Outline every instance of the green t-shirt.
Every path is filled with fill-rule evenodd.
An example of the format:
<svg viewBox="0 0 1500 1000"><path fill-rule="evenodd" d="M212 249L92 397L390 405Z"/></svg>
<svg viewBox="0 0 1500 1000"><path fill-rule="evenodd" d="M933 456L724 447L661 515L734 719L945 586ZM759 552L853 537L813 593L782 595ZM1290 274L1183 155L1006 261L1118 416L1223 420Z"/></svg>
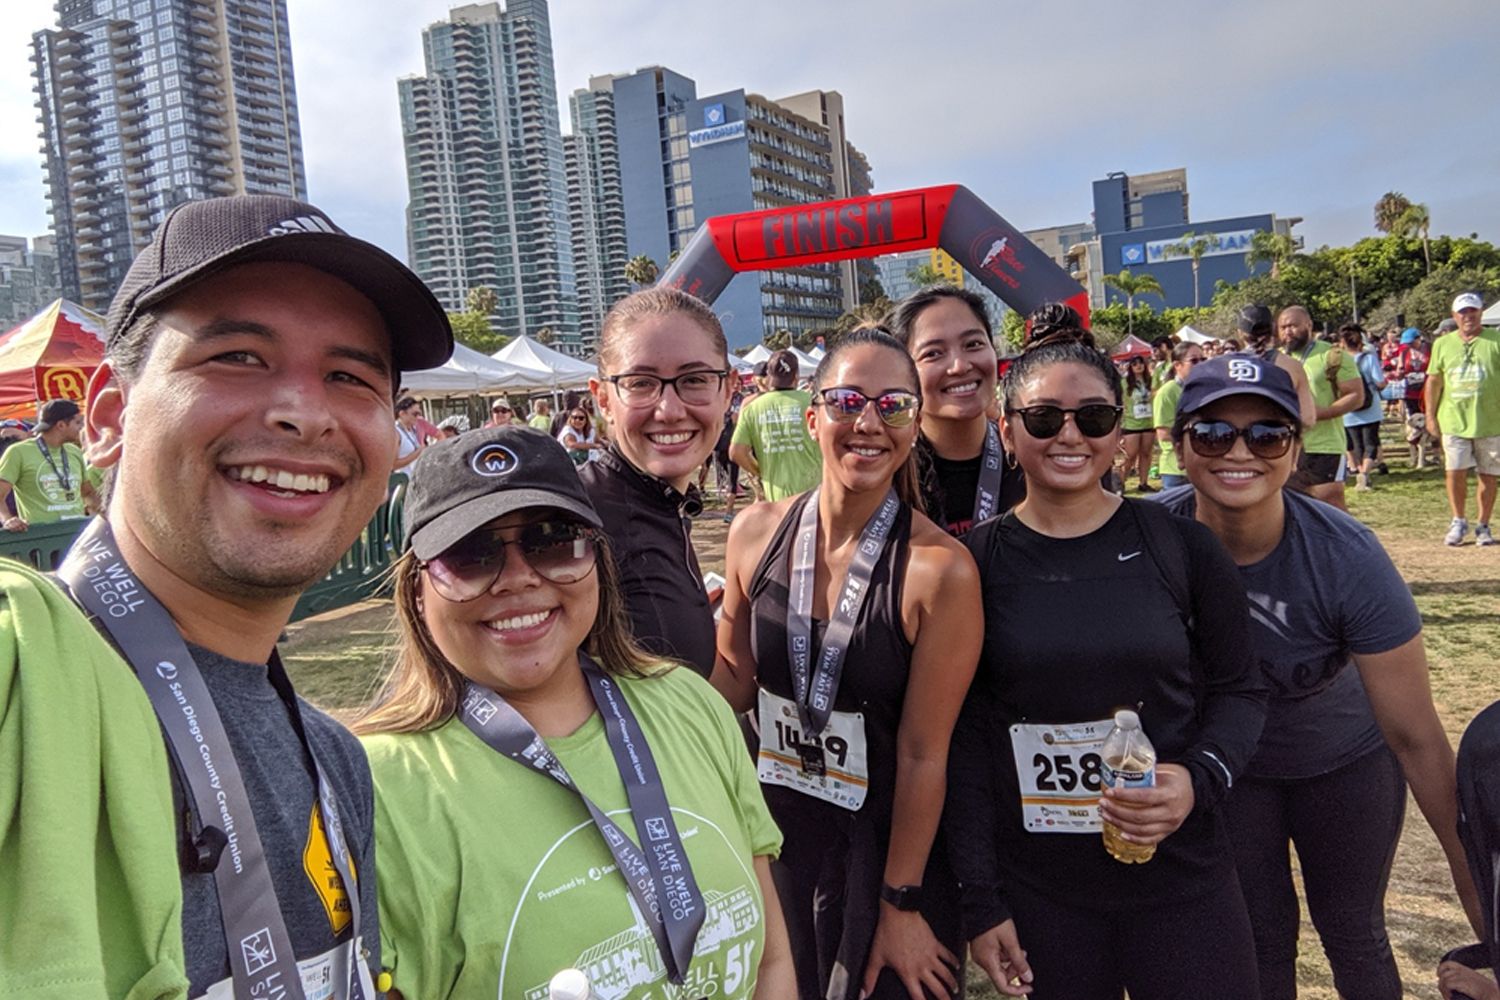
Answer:
<svg viewBox="0 0 1500 1000"><path fill-rule="evenodd" d="M44 457L37 439L30 439L11 445L0 458L0 478L13 486L19 515L29 524L44 524L86 516L81 485L90 475L83 455L78 446L69 443L51 450L51 463ZM61 477L65 471L68 484L65 490Z"/></svg>
<svg viewBox="0 0 1500 1000"><path fill-rule="evenodd" d="M732 439L732 443L748 445L752 450L760 467L760 478L768 500L775 501L798 495L818 485L822 466L821 452L806 428L805 414L812 401L809 394L799 390L776 390L756 397L743 406Z"/></svg>
<svg viewBox="0 0 1500 1000"><path fill-rule="evenodd" d="M1127 431L1140 431L1152 429L1154 425L1154 413L1151 386L1142 385L1134 390L1126 389L1124 403L1123 429Z"/></svg>
<svg viewBox="0 0 1500 1000"><path fill-rule="evenodd" d="M1438 338L1433 345L1428 373L1442 376L1441 394L1437 416L1440 430L1443 434L1472 439L1500 436L1500 331L1485 329L1472 341L1466 344L1457 332Z"/></svg>
<svg viewBox="0 0 1500 1000"><path fill-rule="evenodd" d="M1152 382L1151 386L1153 390L1159 389L1165 384L1173 378L1172 371L1172 362L1168 361L1164 361L1156 364L1152 371Z"/></svg>
<svg viewBox="0 0 1500 1000"><path fill-rule="evenodd" d="M1303 351L1296 353L1287 352L1289 356L1303 364L1318 409L1330 406L1338 397L1337 388L1327 376L1327 360L1321 360L1329 351L1332 345L1314 338ZM1342 416L1317 421L1313 429L1303 436L1303 449L1310 454L1342 454L1347 450ZM1338 382L1358 381L1361 377L1355 358L1349 351L1343 350L1337 374Z"/></svg>
<svg viewBox="0 0 1500 1000"><path fill-rule="evenodd" d="M619 679L662 775L669 803L707 909L684 990L670 986L656 945L581 798L555 781L495 753L457 719L427 733L365 737L375 788L382 955L395 987L411 998L501 997L505 1000L546 1000L550 978L570 966L586 972L597 995L622 1000L674 1000L678 997L751 998L764 942L764 904L752 860L779 853L782 838L767 809L739 729L725 701L695 672L680 668L654 679ZM582 791L634 838L636 826L597 712L576 733L546 741Z"/></svg>
<svg viewBox="0 0 1500 1000"><path fill-rule="evenodd" d="M1156 393L1153 405L1153 424L1155 428L1171 428L1176 418L1178 402L1183 390L1182 383L1172 377ZM1160 475L1183 475L1178 462L1176 450L1170 441L1164 441L1161 445L1160 457L1158 463L1158 471Z"/></svg>
<svg viewBox="0 0 1500 1000"><path fill-rule="evenodd" d="M550 434L552 422L552 418L550 414L535 413L527 420L527 425L532 428L537 429Z"/></svg>

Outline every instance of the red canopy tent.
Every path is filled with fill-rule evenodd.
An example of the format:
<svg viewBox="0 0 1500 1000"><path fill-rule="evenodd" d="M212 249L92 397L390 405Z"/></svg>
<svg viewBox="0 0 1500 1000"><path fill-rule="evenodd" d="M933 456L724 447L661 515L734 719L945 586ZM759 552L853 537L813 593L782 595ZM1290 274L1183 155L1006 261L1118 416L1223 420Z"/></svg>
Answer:
<svg viewBox="0 0 1500 1000"><path fill-rule="evenodd" d="M1111 357L1114 361L1119 362L1135 356L1143 356L1150 357L1153 352L1150 344L1130 333L1111 350Z"/></svg>
<svg viewBox="0 0 1500 1000"><path fill-rule="evenodd" d="M83 400L88 380L104 357L104 318L95 313L64 299L60 299L0 338L0 418L34 419L38 402L55 398Z"/></svg>

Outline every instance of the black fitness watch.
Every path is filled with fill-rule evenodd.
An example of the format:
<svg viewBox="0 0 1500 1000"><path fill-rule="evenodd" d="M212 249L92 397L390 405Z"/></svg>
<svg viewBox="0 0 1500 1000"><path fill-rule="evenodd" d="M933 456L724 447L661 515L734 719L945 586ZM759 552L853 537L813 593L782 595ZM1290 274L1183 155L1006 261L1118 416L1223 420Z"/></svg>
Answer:
<svg viewBox="0 0 1500 1000"><path fill-rule="evenodd" d="M896 888L883 883L880 892L880 896L882 900L892 905L898 910L904 912L916 911L920 908L922 900L922 887L918 885L909 885Z"/></svg>

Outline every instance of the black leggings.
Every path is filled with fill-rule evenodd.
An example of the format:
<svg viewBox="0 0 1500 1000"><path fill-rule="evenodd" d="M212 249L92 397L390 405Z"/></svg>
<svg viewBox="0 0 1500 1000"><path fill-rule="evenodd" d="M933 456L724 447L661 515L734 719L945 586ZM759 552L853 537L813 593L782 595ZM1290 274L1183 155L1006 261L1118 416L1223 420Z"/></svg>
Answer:
<svg viewBox="0 0 1500 1000"><path fill-rule="evenodd" d="M1290 867L1289 843L1296 846L1311 919L1319 934L1339 995L1360 1000L1401 1000L1402 986L1385 928L1384 897L1404 816L1406 789L1404 774L1394 754L1384 745L1331 773L1294 782L1241 778L1226 801L1224 811L1255 933L1262 1000L1295 999L1299 909Z"/></svg>
<svg viewBox="0 0 1500 1000"><path fill-rule="evenodd" d="M1356 465L1361 464L1367 458L1373 460L1377 458L1380 445L1380 434L1381 424L1376 422L1345 427L1348 449L1354 454Z"/></svg>
<svg viewBox="0 0 1500 1000"><path fill-rule="evenodd" d="M1018 938L1034 976L1032 1000L1119 1000L1127 989L1132 1000L1254 1000L1257 996L1253 935L1239 885L1231 871L1218 885L1195 899L1178 903L1105 912L1083 910L1058 903L1014 881L1006 887Z"/></svg>

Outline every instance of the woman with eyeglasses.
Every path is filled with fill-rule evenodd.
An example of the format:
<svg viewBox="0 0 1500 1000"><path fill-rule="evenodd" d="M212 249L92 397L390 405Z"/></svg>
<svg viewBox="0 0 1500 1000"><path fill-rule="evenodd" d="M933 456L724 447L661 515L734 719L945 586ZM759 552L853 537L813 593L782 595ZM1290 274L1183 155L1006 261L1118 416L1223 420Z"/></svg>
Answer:
<svg viewBox="0 0 1500 1000"><path fill-rule="evenodd" d="M1187 998L1255 997L1252 934L1217 807L1254 750L1264 712L1265 691L1248 648L1247 603L1230 561L1208 530L1149 502L1109 494L1100 483L1119 445L1123 393L1118 372L1106 355L1080 342L1055 342L1030 349L1011 365L1004 378L1002 431L1008 451L1026 472L1028 495L1011 513L979 527L964 540L978 563L983 589L984 645L980 665L953 738L944 831L961 885L970 952L1002 992L1084 1000ZM1119 709L1135 710L1157 753L1155 786L1101 791L1101 746ZM1113 824L1128 843L1155 846L1154 857L1142 864L1122 864L1105 851L1101 821Z"/></svg>
<svg viewBox="0 0 1500 1000"><path fill-rule="evenodd" d="M1289 375L1268 359L1238 354L1201 364L1186 380L1173 430L1191 487L1162 495L1167 507L1212 529L1237 565L1252 602L1251 646L1271 689L1260 747L1225 802L1225 815L1256 937L1262 998L1295 998L1299 914L1288 849L1295 844L1308 906L1341 996L1393 1000L1403 992L1384 926L1384 895L1402 826L1408 786L1445 851L1456 887L1477 931L1483 926L1458 834L1454 756L1431 699L1421 620L1409 590L1373 532L1345 513L1284 487L1297 464L1299 395Z"/></svg>
<svg viewBox="0 0 1500 1000"><path fill-rule="evenodd" d="M630 638L614 567L598 517L561 445L540 431L519 427L484 430L430 446L419 459L404 509L407 548L394 569L399 639L396 664L380 697L359 722L375 784L382 957L393 998L545 997L554 974L573 967L589 976L594 996L648 1000L677 995L783 999L794 990L786 938L768 868L781 839L761 796L737 726L720 697L700 678L644 651Z"/></svg>
<svg viewBox="0 0 1500 1000"><path fill-rule="evenodd" d="M723 329L713 311L699 299L675 289L656 287L629 294L612 308L601 327L598 377L590 380L590 388L609 429L609 445L578 471L613 544L621 575L622 591L637 640L651 652L679 659L704 676L711 674L715 658L714 613L691 540L692 519L703 510L694 478L718 441L733 390Z"/></svg>
<svg viewBox="0 0 1500 1000"><path fill-rule="evenodd" d="M948 738L978 657L982 625L974 565L960 545L921 513L911 454L922 400L916 371L904 347L881 329L862 329L831 346L813 377L805 426L820 448L823 469L817 488L801 496L745 509L732 525L726 553L726 596L719 636L721 663L712 680L736 710L758 712L758 772L770 808L787 840L773 871L793 943L799 998L946 998L960 985L962 945L953 876L935 834L944 794Z"/></svg>
<svg viewBox="0 0 1500 1000"><path fill-rule="evenodd" d="M1184 342L1176 345L1171 349L1171 376L1156 392L1153 402L1153 421L1157 439L1161 447L1158 469L1163 489L1170 489L1186 485L1186 479L1181 470L1178 454L1174 449L1171 433L1184 380L1196 365L1206 360L1200 345Z"/></svg>
<svg viewBox="0 0 1500 1000"><path fill-rule="evenodd" d="M1018 469L1007 465L996 425L989 412L994 403L998 364L985 302L975 293L951 284L923 287L900 302L888 317L892 334L906 346L921 379L923 403L921 430L915 449L926 514L956 537L962 537L975 524L1009 509L1025 495L1025 483Z"/></svg>

